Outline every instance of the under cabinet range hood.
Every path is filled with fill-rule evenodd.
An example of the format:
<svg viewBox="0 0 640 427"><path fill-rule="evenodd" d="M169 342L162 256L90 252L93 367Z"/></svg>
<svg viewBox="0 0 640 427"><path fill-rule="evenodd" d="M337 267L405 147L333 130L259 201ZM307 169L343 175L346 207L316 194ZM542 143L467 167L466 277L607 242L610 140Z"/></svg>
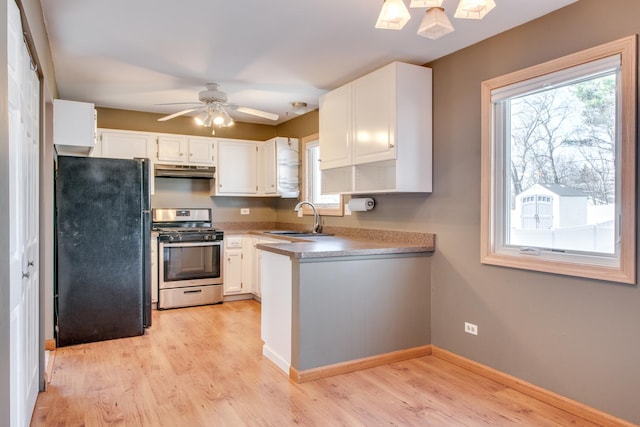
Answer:
<svg viewBox="0 0 640 427"><path fill-rule="evenodd" d="M215 179L215 167L209 166L178 165L165 164L154 164L154 175L157 177L169 177L190 178Z"/></svg>

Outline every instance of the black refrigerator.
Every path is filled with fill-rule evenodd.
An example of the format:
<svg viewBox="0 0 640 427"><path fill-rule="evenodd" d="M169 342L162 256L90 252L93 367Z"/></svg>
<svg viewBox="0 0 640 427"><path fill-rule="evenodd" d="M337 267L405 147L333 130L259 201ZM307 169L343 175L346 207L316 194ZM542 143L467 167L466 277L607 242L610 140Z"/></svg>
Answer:
<svg viewBox="0 0 640 427"><path fill-rule="evenodd" d="M140 335L151 325L150 222L149 163L147 159L117 159L58 156L55 174L55 219L56 249L55 312L57 347Z"/></svg>

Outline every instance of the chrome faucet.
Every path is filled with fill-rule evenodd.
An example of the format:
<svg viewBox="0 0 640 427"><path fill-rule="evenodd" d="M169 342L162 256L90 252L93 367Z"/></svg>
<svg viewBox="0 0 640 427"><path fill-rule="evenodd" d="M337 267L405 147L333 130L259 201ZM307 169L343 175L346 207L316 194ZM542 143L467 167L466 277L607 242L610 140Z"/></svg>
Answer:
<svg viewBox="0 0 640 427"><path fill-rule="evenodd" d="M314 215L314 224L312 233L320 233L319 216L316 207L312 202L306 201L301 201L295 206L294 211L298 212L304 204L308 205L312 208Z"/></svg>

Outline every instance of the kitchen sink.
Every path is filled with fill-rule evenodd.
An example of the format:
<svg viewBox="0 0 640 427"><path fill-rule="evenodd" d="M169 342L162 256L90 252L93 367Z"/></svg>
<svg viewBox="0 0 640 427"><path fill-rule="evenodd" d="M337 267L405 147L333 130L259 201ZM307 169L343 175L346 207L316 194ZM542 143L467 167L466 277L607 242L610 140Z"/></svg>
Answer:
<svg viewBox="0 0 640 427"><path fill-rule="evenodd" d="M283 236L298 237L315 237L328 236L332 236L332 234L324 233L314 233L307 231L280 230L276 230L272 231L265 231L265 234L270 234Z"/></svg>

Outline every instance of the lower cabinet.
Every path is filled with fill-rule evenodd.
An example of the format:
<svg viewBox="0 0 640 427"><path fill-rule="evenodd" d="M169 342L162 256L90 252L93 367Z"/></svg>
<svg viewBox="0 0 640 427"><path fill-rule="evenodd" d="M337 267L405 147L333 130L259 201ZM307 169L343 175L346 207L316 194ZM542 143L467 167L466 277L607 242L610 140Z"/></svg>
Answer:
<svg viewBox="0 0 640 427"><path fill-rule="evenodd" d="M238 294L246 292L243 288L243 266L242 241L243 237L239 236L230 236L225 238L224 262L223 279L224 294L227 295Z"/></svg>
<svg viewBox="0 0 640 427"><path fill-rule="evenodd" d="M261 297L261 274L262 251L256 249L257 243L265 243L282 242L282 240L277 240L245 235L231 235L225 237L224 270L224 295L247 294L252 294L258 297Z"/></svg>

